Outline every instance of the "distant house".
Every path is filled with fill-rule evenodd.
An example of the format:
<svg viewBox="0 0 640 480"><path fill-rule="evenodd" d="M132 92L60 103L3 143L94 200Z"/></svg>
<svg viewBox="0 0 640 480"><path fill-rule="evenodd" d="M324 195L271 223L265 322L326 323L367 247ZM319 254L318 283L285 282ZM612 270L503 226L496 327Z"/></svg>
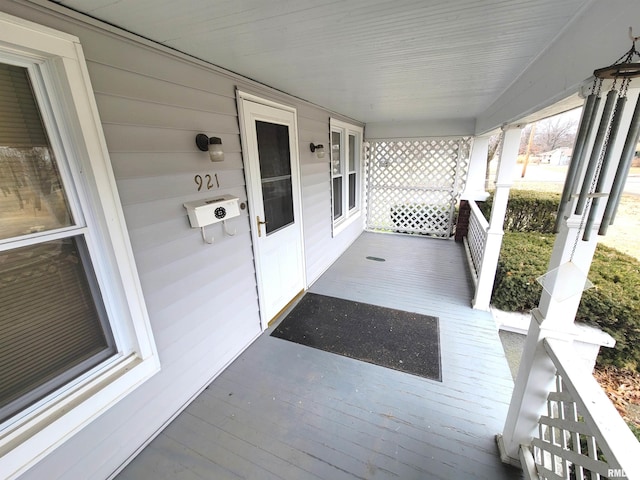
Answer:
<svg viewBox="0 0 640 480"><path fill-rule="evenodd" d="M567 147L562 147L549 151L538 154L538 158L540 158L540 163L553 165L560 166L564 166L570 163L572 153L572 149Z"/></svg>

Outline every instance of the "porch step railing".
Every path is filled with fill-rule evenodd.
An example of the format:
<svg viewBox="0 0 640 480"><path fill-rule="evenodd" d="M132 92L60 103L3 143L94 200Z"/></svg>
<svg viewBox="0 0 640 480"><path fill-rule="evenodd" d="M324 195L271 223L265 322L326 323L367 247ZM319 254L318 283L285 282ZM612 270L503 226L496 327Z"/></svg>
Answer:
<svg viewBox="0 0 640 480"><path fill-rule="evenodd" d="M618 478L631 479L640 479L640 444L592 375L577 365L573 348L561 340L544 338L544 347L556 370L555 388L547 395L547 413L539 418L538 436L534 438L530 447L523 446L520 453L521 461L526 478L558 480L563 479L589 480Z"/></svg>
<svg viewBox="0 0 640 480"><path fill-rule="evenodd" d="M475 284L477 285L488 233L489 224L480 210L476 202L472 200L468 200L471 210L467 235L463 240L467 254L472 275Z"/></svg>

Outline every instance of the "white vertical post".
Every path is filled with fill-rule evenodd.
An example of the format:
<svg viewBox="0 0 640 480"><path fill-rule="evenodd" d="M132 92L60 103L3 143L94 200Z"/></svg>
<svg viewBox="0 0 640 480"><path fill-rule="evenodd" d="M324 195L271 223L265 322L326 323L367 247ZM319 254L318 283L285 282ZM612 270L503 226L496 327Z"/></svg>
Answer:
<svg viewBox="0 0 640 480"><path fill-rule="evenodd" d="M513 182L515 167L519 149L522 126L518 125L505 130L501 150L491 214L485 247L479 271L476 291L472 304L474 309L489 310L490 299L496 272L503 236L503 226L508 200L510 188Z"/></svg>
<svg viewBox="0 0 640 480"><path fill-rule="evenodd" d="M484 190L487 165L487 159L489 147L489 137L478 137L474 138L473 144L470 156L469 166L464 190L461 195L461 200L465 200L484 201L490 195Z"/></svg>
<svg viewBox="0 0 640 480"><path fill-rule="evenodd" d="M544 337L558 338L570 342L579 341L577 328L574 323L581 297L581 292L569 298L561 298L558 292L572 282L577 281L561 269L552 284L545 285L538 308L532 312L532 318L503 432L498 438L502 460L508 463L517 464L521 445L530 445L532 437L537 428L539 418L546 408L546 397L554 381L555 368L544 349L542 341ZM573 215L560 222L560 230L556 238L548 270L550 272L570 262L586 276L589 271L597 243L598 224L593 226L594 233L587 242L582 240L584 218ZM625 134L608 140L614 143L613 158L620 158ZM614 161L607 171L600 174L605 175L604 190L608 192L617 166ZM631 108L622 116L620 132L626 132L630 123ZM630 90L628 97L632 100L638 96L638 90ZM575 198L568 207L566 212L573 212L575 207ZM585 368L593 368L593 358L585 362ZM604 209L602 201L596 218L601 218Z"/></svg>

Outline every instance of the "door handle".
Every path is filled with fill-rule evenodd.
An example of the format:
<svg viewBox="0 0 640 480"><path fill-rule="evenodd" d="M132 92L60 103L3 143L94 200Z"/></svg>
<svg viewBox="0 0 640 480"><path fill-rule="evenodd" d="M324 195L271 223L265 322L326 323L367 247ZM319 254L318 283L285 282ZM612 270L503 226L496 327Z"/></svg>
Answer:
<svg viewBox="0 0 640 480"><path fill-rule="evenodd" d="M261 237L261 225L265 225L268 223L265 219L265 221L261 221L259 216L256 216L258 232L258 236Z"/></svg>

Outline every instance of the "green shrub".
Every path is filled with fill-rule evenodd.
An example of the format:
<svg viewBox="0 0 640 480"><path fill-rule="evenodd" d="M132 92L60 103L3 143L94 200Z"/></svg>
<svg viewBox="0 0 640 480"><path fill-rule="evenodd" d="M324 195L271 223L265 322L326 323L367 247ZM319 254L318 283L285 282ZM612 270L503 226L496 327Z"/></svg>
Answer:
<svg viewBox="0 0 640 480"><path fill-rule="evenodd" d="M528 311L538 306L543 287L535 279L546 272L556 235L546 235L538 233L506 233L504 236L494 284L491 302L496 308L507 311Z"/></svg>
<svg viewBox="0 0 640 480"><path fill-rule="evenodd" d="M640 369L640 263L634 258L602 245L598 245L589 274L589 279L597 286L584 292L576 317L577 321L598 326L616 339L615 349L601 348L598 363ZM556 235L535 233L511 233L505 234L498 265L491 304L500 309L510 311L527 311L538 306L542 289L535 279L546 272Z"/></svg>
<svg viewBox="0 0 640 480"><path fill-rule="evenodd" d="M597 287L584 292L575 320L598 326L615 338L616 344L615 349L601 348L599 362L603 364L611 364L621 367L628 367L640 370L640 262L635 258L603 245L598 245L588 277Z"/></svg>
<svg viewBox="0 0 640 480"><path fill-rule="evenodd" d="M553 233L560 199L560 195L555 193L531 191L525 190L511 190L503 227L505 231L524 232ZM487 219L489 217L493 200L493 193L486 201L479 204L481 210Z"/></svg>

